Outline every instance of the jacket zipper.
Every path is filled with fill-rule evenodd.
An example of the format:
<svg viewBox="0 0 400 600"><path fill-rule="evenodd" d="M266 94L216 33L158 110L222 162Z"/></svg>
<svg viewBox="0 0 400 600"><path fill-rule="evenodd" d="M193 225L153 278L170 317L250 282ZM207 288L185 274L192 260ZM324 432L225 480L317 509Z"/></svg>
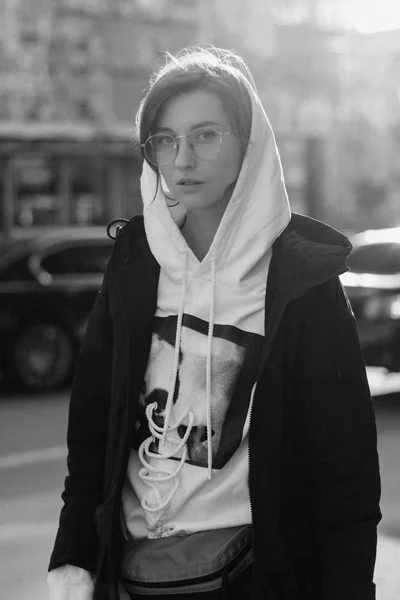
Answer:
<svg viewBox="0 0 400 600"><path fill-rule="evenodd" d="M249 474L251 470L251 433L252 413L256 395L258 382L261 375L261 371L259 371L256 381L256 389L254 393L252 405L250 406L249 423L249 435L248 456ZM286 303L281 311L280 316L270 338L268 352L267 357L265 362L267 363L269 359L269 356L275 340L284 311L288 303ZM250 482L250 477L248 477L248 483L249 499L251 520L252 526L254 521L253 516L253 511L252 496ZM255 572L256 554L253 550L253 577Z"/></svg>
<svg viewBox="0 0 400 600"><path fill-rule="evenodd" d="M286 301L281 308L279 317L269 339L268 350L265 361L265 367L268 362L271 351L283 316L284 312L289 304L309 291L313 286L312 287L299 294L295 295ZM249 472L250 474L251 460L251 431L252 413L253 407L257 390L256 388L254 395L252 405L250 406L249 423L249 437L248 458ZM253 509L250 482L250 476L248 480L249 502L250 506L251 523L253 524ZM330 279L337 277L345 271L341 269L318 282L318 285L324 283ZM256 555L254 551L253 554L253 574L255 570ZM255 385L257 386L261 373L261 367L257 376Z"/></svg>

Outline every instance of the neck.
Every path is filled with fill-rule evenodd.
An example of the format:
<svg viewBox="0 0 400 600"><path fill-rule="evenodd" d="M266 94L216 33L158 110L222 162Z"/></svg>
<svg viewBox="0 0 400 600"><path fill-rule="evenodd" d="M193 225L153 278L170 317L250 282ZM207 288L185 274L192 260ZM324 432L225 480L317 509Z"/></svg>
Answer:
<svg viewBox="0 0 400 600"><path fill-rule="evenodd" d="M204 210L188 211L186 220L181 231L187 243L195 255L200 261L204 259L210 248L226 208L226 204L221 208L220 204L217 211Z"/></svg>

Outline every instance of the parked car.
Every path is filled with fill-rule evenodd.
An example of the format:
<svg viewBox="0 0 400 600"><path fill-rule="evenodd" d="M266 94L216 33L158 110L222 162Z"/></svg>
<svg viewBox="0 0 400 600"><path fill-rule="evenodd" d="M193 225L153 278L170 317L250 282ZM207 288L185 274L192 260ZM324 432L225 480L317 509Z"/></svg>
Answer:
<svg viewBox="0 0 400 600"><path fill-rule="evenodd" d="M96 295L99 290L113 242L107 235L105 227L92 226L78 227L71 226L49 230L27 231L0 241L0 369L4 379L14 382L31 391L50 390L60 386L70 378L75 360Z"/></svg>
<svg viewBox="0 0 400 600"><path fill-rule="evenodd" d="M351 270L342 275L341 279L349 297L358 325L359 333L367 365L383 366L392 371L400 371L400 227L384 229L370 230L357 234L352 238L353 250L347 262Z"/></svg>

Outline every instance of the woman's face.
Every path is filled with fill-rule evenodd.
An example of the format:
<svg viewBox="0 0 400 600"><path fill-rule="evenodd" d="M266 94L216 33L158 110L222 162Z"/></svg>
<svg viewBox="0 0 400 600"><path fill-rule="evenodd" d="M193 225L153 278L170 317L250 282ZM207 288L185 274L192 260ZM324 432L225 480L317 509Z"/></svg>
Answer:
<svg viewBox="0 0 400 600"><path fill-rule="evenodd" d="M172 164L158 168L168 188L170 195L184 206L187 211L210 209L219 213L224 211L229 200L224 194L229 185L236 181L241 167L241 145L237 136L233 132L222 136L222 142L217 157L212 160L205 160L194 155L188 145L187 138L180 138L178 152ZM227 114L218 96L211 92L200 90L185 93L170 100L164 108L161 114L154 133L169 133L176 136L185 135L204 127L223 133L230 132L235 126L229 122ZM200 137L208 138L210 134L206 134Z"/></svg>

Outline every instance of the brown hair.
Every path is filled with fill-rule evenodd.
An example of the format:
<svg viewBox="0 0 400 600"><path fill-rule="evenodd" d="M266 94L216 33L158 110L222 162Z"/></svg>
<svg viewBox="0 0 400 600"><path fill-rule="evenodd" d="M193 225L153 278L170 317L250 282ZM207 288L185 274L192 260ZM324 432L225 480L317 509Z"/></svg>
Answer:
<svg viewBox="0 0 400 600"><path fill-rule="evenodd" d="M141 102L136 117L136 139L141 145L142 156L145 160L142 145L154 129L165 103L172 98L182 94L200 89L210 91L219 97L240 142L242 147L242 161L246 152L251 131L252 113L251 98L242 77L255 89L254 81L250 71L242 58L230 51L212 47L206 49L199 47L189 47L182 50L176 55L166 54L167 60L166 64L152 76L149 85ZM156 170L155 166L149 165Z"/></svg>

